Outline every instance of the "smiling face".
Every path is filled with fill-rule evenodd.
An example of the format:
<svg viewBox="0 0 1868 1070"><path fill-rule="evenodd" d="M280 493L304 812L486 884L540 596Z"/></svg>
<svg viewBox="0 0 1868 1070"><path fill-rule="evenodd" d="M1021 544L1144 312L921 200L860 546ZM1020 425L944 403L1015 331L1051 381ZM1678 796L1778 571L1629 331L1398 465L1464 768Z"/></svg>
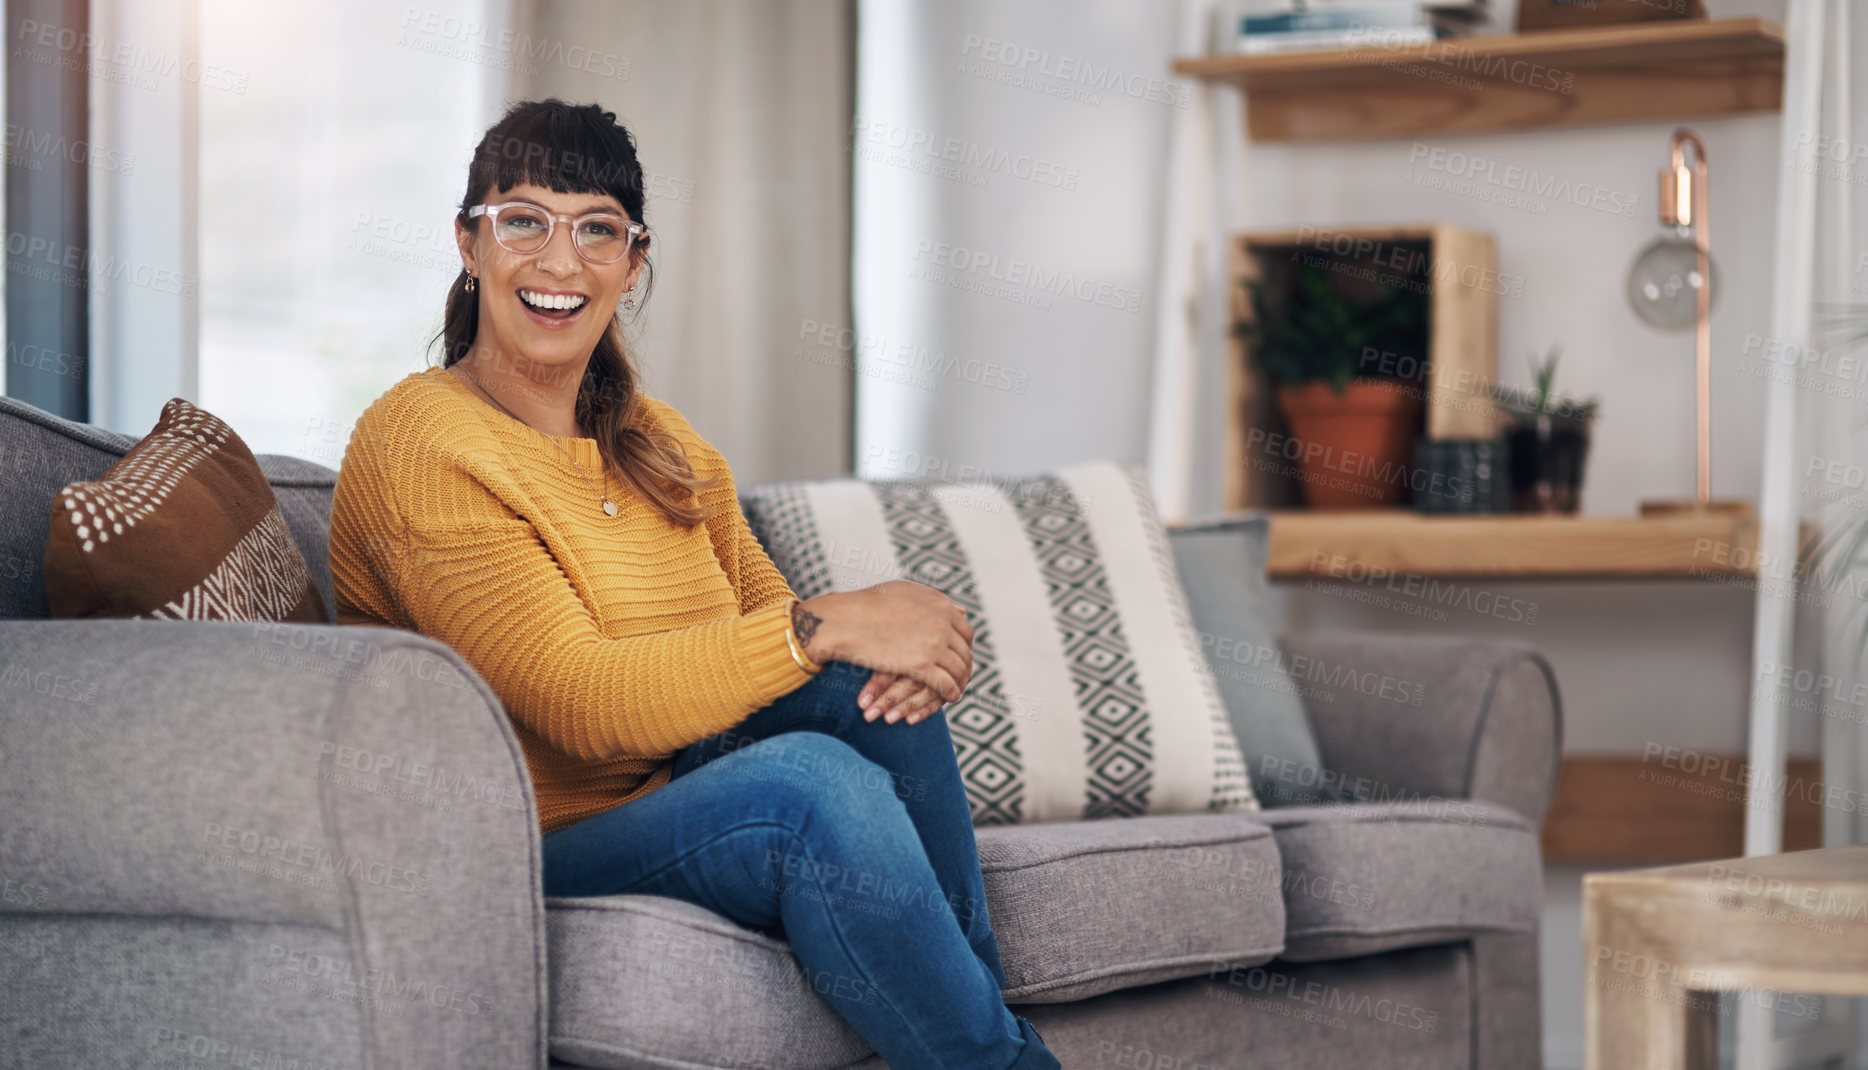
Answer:
<svg viewBox="0 0 1868 1070"><path fill-rule="evenodd" d="M635 285L643 265L647 241L640 239L627 255L611 264L590 263L576 249L570 222L558 219L544 248L532 253L514 253L495 241L492 221L483 215L455 227L465 270L477 277L478 327L474 348L520 367L561 370L578 376L610 322L621 296ZM625 225L631 219L614 196L594 193L558 193L546 187L525 183L486 195L486 203L524 202L574 218L595 211L613 212Z"/></svg>

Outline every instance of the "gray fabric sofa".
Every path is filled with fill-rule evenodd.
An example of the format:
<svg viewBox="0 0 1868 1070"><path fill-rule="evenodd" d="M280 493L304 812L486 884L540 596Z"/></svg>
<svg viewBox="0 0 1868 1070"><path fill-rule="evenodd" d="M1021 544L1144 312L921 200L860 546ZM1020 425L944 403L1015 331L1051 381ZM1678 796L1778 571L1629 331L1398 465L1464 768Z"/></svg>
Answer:
<svg viewBox="0 0 1868 1070"><path fill-rule="evenodd" d="M651 897L544 899L528 772L494 695L449 648L411 633L318 626L48 620L40 566L50 499L66 482L97 476L131 441L0 398L0 1033L0 1067L262 1066L267 1067L880 1067L866 1045L833 1014L784 946L683 902ZM1066 1066L1188 1070L1242 1067L1540 1067L1537 923L1542 892L1537 826L1554 785L1561 722L1553 677L1535 652L1506 642L1341 635L1289 636L1288 652L1421 684L1419 707L1365 693L1355 673L1307 681L1307 706L1326 770L1370 801L1206 815L980 829L978 841L1011 1002L1032 1019ZM324 544L333 472L303 461L262 457L296 538L331 602Z"/></svg>

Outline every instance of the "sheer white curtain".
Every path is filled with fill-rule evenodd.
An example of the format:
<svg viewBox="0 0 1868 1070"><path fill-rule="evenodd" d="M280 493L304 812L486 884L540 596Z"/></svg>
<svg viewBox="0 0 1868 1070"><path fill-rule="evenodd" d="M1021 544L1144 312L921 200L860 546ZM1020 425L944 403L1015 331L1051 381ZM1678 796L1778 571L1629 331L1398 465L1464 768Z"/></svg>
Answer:
<svg viewBox="0 0 1868 1070"><path fill-rule="evenodd" d="M647 221L653 233L654 292L631 336L651 394L674 404L729 459L739 483L845 474L849 469L851 367L813 341L824 328L846 324L849 317L849 163L845 148L851 107L853 0L560 0L516 5L513 18L539 57L516 72L515 95L601 102L634 133L648 180ZM552 42L582 45L589 51L552 63Z"/></svg>
<svg viewBox="0 0 1868 1070"><path fill-rule="evenodd" d="M168 398L199 396L198 353L200 305L198 135L201 102L242 91L237 73L215 70L210 77L199 56L199 12L196 0L91 0L90 13L95 57L122 54L128 63L93 59L99 66L89 85L88 181L91 272L88 280L90 421L137 437L148 432ZM117 48L122 42L135 42L141 50Z"/></svg>
<svg viewBox="0 0 1868 1070"><path fill-rule="evenodd" d="M1818 176L1816 297L1819 302L1814 335L1826 354L1815 361L1825 376L1809 383L1803 499L1806 517L1833 535L1850 532L1868 540L1868 389L1857 369L1868 365L1868 110L1859 106L1861 78L1849 70L1850 58L1868 52L1868 19L1838 3L1833 10L1844 25L1831 28L1830 81L1825 101L1829 137L1811 140L1807 154L1793 164L1815 168ZM1838 682L1834 695L1825 696L1820 738L1826 779L1868 799L1868 686L1868 649L1868 550L1846 561L1822 561L1818 585L1823 618L1820 630L1822 674ZM1868 804L1846 813L1832 806L1825 814L1825 844L1868 843ZM1868 1060L1868 1043L1859 1055Z"/></svg>
<svg viewBox="0 0 1868 1070"><path fill-rule="evenodd" d="M1798 754L1797 739L1813 736L1822 771L1814 784L1764 764L1765 790L1754 770L1751 804L1767 823L1792 801L1820 806L1823 846L1868 843L1868 374L1868 226L1868 112L1860 108L1851 59L1868 51L1868 19L1847 0L1828 0L1823 34L1824 65L1820 115L1786 109L1785 142L1795 146L1784 163L1782 182L1809 182L1814 217L1809 329L1798 339L1773 338L1774 331L1746 338L1745 350L1769 377L1768 389L1793 392L1797 425L1783 430L1793 457L1801 542L1819 533L1816 549L1794 561L1760 562L1760 585L1795 586L1794 652L1782 669L1757 659L1755 685L1759 702L1772 706ZM1842 1056L1855 1066L1868 1065L1868 1007L1861 998L1829 998L1822 1022L1799 1032L1755 1009L1740 1019L1736 1064L1745 1070L1786 1064L1783 1053L1794 1050L1803 1061ZM1818 0L1801 0L1792 11L1793 43L1797 15L1807 18ZM1753 724L1754 762L1759 731Z"/></svg>

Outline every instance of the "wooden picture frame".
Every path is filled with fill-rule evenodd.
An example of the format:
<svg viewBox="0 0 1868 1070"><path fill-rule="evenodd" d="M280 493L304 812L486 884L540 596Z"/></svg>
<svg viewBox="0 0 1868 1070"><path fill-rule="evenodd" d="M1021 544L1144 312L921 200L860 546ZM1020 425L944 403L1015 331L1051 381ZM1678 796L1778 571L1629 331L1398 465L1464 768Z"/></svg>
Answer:
<svg viewBox="0 0 1868 1070"><path fill-rule="evenodd" d="M1703 0L1519 0L1516 28L1521 32L1625 24L1629 23L1707 18Z"/></svg>
<svg viewBox="0 0 1868 1070"><path fill-rule="evenodd" d="M1230 310L1234 325L1251 321L1253 313L1246 281L1263 279L1268 262L1348 252L1363 263L1357 273L1390 273L1396 264L1424 252L1430 282L1427 369L1422 434L1429 440L1491 438L1497 431L1489 387L1496 381L1498 298L1520 295L1522 277L1500 272L1494 236L1446 223L1395 226L1303 226L1295 229L1234 235L1229 246ZM1234 333L1228 342L1224 498L1225 509L1290 507L1300 500L1296 481L1254 461L1253 432L1283 434L1286 430L1274 403L1272 386L1254 355L1252 343Z"/></svg>

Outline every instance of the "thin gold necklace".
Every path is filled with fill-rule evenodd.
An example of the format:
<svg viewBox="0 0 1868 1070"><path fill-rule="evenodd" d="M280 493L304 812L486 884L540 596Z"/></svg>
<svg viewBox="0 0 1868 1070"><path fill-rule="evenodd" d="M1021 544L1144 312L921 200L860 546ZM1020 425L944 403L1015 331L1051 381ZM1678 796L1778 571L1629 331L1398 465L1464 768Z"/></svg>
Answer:
<svg viewBox="0 0 1868 1070"><path fill-rule="evenodd" d="M607 465L603 472L603 490L599 492L595 484L589 484L587 475L574 456L551 436L538 431L569 460L592 491L601 495L603 512L610 517L617 516L619 509L607 494ZM508 416L528 427L532 426L504 405L462 364L455 364L492 403Z"/></svg>

